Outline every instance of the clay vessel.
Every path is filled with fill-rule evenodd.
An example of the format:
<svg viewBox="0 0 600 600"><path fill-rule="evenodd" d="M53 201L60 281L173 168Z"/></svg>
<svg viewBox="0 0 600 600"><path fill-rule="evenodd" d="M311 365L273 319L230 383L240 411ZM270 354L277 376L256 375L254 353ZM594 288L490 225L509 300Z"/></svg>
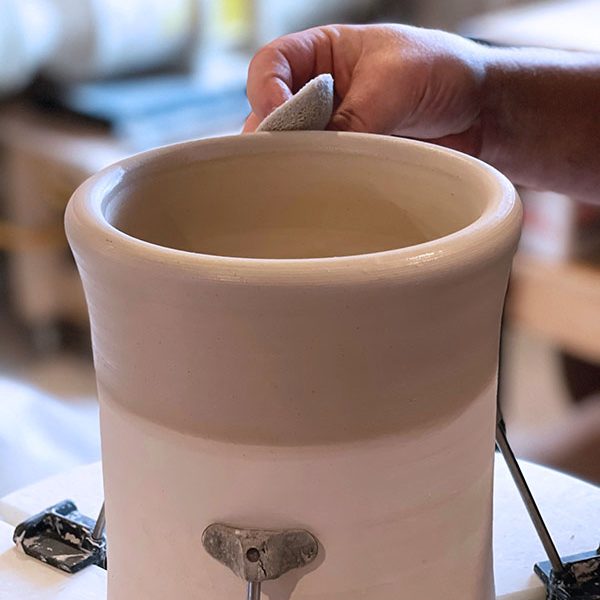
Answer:
<svg viewBox="0 0 600 600"><path fill-rule="evenodd" d="M419 599L492 600L494 596L491 549L492 481L499 326L507 280L520 229L521 207L513 187L501 174L477 160L432 145L381 136L312 132L251 135L193 142L152 151L118 163L90 179L76 192L66 212L67 233L83 280L90 314L100 403L109 551L109 600L172 599L239 600L245 593L245 583L204 551L201 535L210 523L265 529L303 528L315 535L321 545L315 562L262 585L268 600L409 600Z"/></svg>

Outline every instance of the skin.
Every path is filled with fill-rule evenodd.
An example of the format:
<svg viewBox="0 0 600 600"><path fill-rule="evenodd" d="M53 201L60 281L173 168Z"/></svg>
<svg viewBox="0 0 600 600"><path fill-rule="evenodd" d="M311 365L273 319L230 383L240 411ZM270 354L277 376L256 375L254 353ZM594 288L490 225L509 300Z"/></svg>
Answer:
<svg viewBox="0 0 600 600"><path fill-rule="evenodd" d="M333 130L364 132L411 137L430 141L474 155L497 167L516 183L535 188L548 189L591 201L600 199L600 56L581 53L526 49L490 48L449 33L397 25L345 26L336 25L311 29L279 38L258 52L250 65L247 90L252 109L244 130L251 133L261 120L316 75L330 71L335 79L336 106L329 128Z"/></svg>

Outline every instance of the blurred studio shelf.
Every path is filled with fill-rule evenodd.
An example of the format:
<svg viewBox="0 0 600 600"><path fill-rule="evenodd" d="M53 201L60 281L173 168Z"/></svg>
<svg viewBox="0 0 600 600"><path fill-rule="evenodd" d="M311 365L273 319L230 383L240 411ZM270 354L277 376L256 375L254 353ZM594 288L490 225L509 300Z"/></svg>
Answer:
<svg viewBox="0 0 600 600"><path fill-rule="evenodd" d="M507 314L511 323L545 339L553 345L573 355L590 362L600 364L600 261L597 263L572 260L561 262L553 262L519 252L514 262L507 306Z"/></svg>
<svg viewBox="0 0 600 600"><path fill-rule="evenodd" d="M511 323L541 337L564 352L592 363L600 364L600 207L579 202L561 194L522 190L521 195L524 207L524 221L519 251L514 262L507 306L507 314Z"/></svg>
<svg viewBox="0 0 600 600"><path fill-rule="evenodd" d="M71 123L67 119L46 116L32 109L16 105L4 109L0 118L0 143L2 147L4 177L2 223L0 230L0 249L7 252L10 300L13 311L33 332L42 332L62 320L84 324L88 321L81 285L67 243L63 227L64 211L69 198L78 185L95 171L124 156L124 151L99 127Z"/></svg>
<svg viewBox="0 0 600 600"><path fill-rule="evenodd" d="M156 133L163 128L165 119L173 119L173 113L160 114L157 120L139 126L140 135L125 137L103 125L58 112L46 111L24 103L4 106L0 114L0 147L2 155L3 186L0 213L0 251L7 252L10 301L13 312L32 332L34 343L52 335L57 324L65 322L87 327L87 312L81 284L64 234L63 219L68 200L77 187L93 173L154 143L178 141L173 139L160 140ZM243 112L235 109L227 119L218 121L220 129L211 128L208 132L189 128L190 138L239 132L246 108L244 99ZM172 136L174 126L166 131Z"/></svg>

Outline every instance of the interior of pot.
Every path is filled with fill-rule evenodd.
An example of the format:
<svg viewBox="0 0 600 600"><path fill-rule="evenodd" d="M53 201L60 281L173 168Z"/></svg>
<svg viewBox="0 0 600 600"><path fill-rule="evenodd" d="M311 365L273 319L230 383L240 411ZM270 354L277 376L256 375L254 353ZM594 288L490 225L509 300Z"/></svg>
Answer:
<svg viewBox="0 0 600 600"><path fill-rule="evenodd" d="M412 158L409 151L404 159L358 152L315 148L308 152L294 149L292 144L276 151L231 153L225 156L173 161L168 167L144 169L131 183L120 186L103 209L109 223L128 235L161 246L203 254L246 258L295 259L357 255L414 246L456 232L476 220L485 210L483 185L472 177L463 179L450 169L436 165L437 152L431 151L431 160Z"/></svg>

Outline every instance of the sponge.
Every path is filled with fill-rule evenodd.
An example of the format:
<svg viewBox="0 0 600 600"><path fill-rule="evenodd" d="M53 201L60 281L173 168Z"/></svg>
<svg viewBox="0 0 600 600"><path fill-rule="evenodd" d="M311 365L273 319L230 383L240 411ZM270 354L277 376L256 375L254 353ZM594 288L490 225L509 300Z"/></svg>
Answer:
<svg viewBox="0 0 600 600"><path fill-rule="evenodd" d="M304 130L324 130L329 122L333 113L334 85L333 77L329 74L322 74L310 81L293 96L264 119L257 128L256 132L275 131Z"/></svg>

